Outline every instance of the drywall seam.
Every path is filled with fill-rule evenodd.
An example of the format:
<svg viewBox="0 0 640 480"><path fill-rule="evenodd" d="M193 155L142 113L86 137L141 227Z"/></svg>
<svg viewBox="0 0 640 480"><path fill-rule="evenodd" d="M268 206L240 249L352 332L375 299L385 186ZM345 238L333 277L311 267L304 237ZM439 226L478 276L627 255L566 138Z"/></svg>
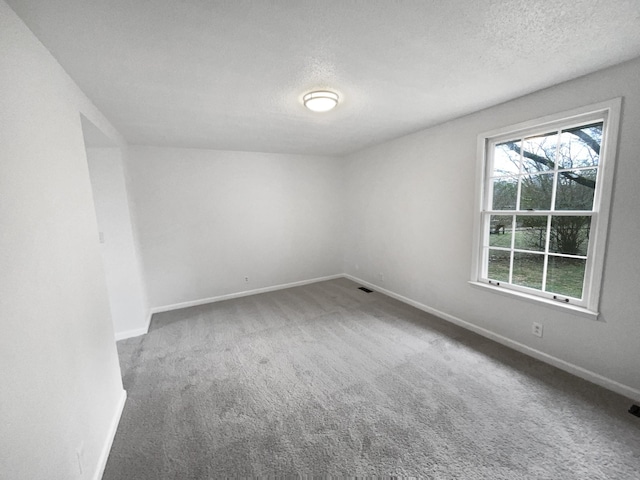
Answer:
<svg viewBox="0 0 640 480"><path fill-rule="evenodd" d="M495 333L454 316L438 310L371 283L345 273L343 277L359 283L395 299L445 320L520 352L555 367L636 401L640 400L640 390L633 388L581 367Z"/></svg>
<svg viewBox="0 0 640 480"><path fill-rule="evenodd" d="M94 480L101 480L104 472L109 455L117 430L124 408L127 398L127 394L125 390L122 390L118 404L104 443L96 468L95 473L92 478Z"/></svg>

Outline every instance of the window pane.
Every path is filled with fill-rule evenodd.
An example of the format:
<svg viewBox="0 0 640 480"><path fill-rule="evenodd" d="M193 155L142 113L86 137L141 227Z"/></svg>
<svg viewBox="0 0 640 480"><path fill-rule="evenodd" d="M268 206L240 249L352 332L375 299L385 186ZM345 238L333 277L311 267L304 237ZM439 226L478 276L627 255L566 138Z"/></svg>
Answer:
<svg viewBox="0 0 640 480"><path fill-rule="evenodd" d="M563 131L561 138L559 153L559 168L569 169L574 168L592 166L597 166L599 162L600 150L600 146L602 142L602 122L598 124L571 129Z"/></svg>
<svg viewBox="0 0 640 480"><path fill-rule="evenodd" d="M601 202L608 204L612 192L601 190L595 196L596 186L603 187L613 181L614 165L608 166L616 158L607 158L602 147L615 148L616 138L609 144L605 134L609 133L608 118L618 115L619 99L594 107L584 107L584 113L547 116L540 122L533 121L495 130L479 140L487 149L480 151L479 166L484 166L482 182L478 187L484 195L476 200L477 218L474 235L480 242L473 254L472 271L477 280L499 285L521 297L538 298L548 302L555 295L558 301L552 303L591 310L596 308L599 302L601 266L609 227L598 213L602 207Z"/></svg>
<svg viewBox="0 0 640 480"><path fill-rule="evenodd" d="M561 257L549 256L547 274L546 291L580 299L582 295L586 263L586 259L580 259Z"/></svg>
<svg viewBox="0 0 640 480"><path fill-rule="evenodd" d="M516 216L515 248L520 249L538 251L544 251L545 247L548 216Z"/></svg>
<svg viewBox="0 0 640 480"><path fill-rule="evenodd" d="M494 179L493 184L493 196L491 209L496 210L513 210L516 208L517 186L517 179L514 177L502 178Z"/></svg>
<svg viewBox="0 0 640 480"><path fill-rule="evenodd" d="M510 260L510 252L498 250L489 249L488 256L488 278L497 281L508 282L509 278Z"/></svg>
<svg viewBox="0 0 640 480"><path fill-rule="evenodd" d="M494 149L493 170L492 176L498 176L511 175L519 173L520 151L521 142L517 141L515 142L508 142L495 145Z"/></svg>
<svg viewBox="0 0 640 480"><path fill-rule="evenodd" d="M550 241L549 252L575 255L587 255L591 220L591 216L553 216L551 222Z"/></svg>
<svg viewBox="0 0 640 480"><path fill-rule="evenodd" d="M555 165L558 136L556 132L525 139L523 145L523 171L529 173L553 170Z"/></svg>
<svg viewBox="0 0 640 480"><path fill-rule="evenodd" d="M513 216L509 215L490 215L490 232L489 245L494 246L507 248L511 248L512 228Z"/></svg>
<svg viewBox="0 0 640 480"><path fill-rule="evenodd" d="M512 281L513 284L537 289L541 290L542 286L544 259L544 255L530 253L514 252L514 257Z"/></svg>
<svg viewBox="0 0 640 480"><path fill-rule="evenodd" d="M592 208L596 181L597 169L591 169L559 172L558 177L558 183L556 197L556 210L591 210Z"/></svg>
<svg viewBox="0 0 640 480"><path fill-rule="evenodd" d="M521 189L520 210L551 210L551 205L553 178L553 174L541 174L537 175L526 175L521 178Z"/></svg>

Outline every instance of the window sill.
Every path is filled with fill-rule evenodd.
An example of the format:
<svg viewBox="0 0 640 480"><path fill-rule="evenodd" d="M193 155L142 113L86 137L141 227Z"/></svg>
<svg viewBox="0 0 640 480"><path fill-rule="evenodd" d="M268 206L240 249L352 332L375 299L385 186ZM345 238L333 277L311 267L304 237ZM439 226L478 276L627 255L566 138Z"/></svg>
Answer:
<svg viewBox="0 0 640 480"><path fill-rule="evenodd" d="M593 320L598 320L599 313L594 311L588 310L587 308L563 303L508 289L481 282L473 281L469 281L469 284L474 287L490 291L504 296L513 297L532 303L552 308L562 312L572 314Z"/></svg>

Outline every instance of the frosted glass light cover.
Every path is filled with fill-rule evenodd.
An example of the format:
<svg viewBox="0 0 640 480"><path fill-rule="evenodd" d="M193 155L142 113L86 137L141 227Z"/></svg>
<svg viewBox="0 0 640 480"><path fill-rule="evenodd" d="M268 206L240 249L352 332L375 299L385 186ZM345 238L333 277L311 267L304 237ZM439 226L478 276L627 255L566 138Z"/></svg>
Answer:
<svg viewBox="0 0 640 480"><path fill-rule="evenodd" d="M315 112L326 112L336 107L338 103L339 98L336 93L327 91L315 91L307 94L303 97L304 105L309 109Z"/></svg>

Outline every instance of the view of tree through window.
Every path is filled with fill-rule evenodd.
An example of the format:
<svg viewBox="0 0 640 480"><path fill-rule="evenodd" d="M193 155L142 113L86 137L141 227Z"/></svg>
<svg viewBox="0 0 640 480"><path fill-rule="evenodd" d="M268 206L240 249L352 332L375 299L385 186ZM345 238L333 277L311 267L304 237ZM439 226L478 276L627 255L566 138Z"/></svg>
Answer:
<svg viewBox="0 0 640 480"><path fill-rule="evenodd" d="M576 299L582 299L589 248L589 238L593 214L594 198L598 176L603 130L603 123L599 122L550 131L530 137L524 137L492 144L490 155L492 159L487 186L487 206L484 214L485 230L485 276L491 281L529 288Z"/></svg>

